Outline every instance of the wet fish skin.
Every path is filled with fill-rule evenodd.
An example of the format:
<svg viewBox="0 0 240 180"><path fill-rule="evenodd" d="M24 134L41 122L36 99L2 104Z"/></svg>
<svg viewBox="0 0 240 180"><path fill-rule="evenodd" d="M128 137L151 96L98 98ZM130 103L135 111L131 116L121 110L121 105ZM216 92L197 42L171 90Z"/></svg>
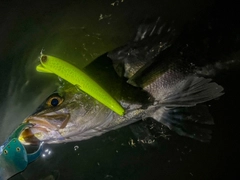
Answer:
<svg viewBox="0 0 240 180"><path fill-rule="evenodd" d="M143 119L152 118L160 122L181 135L188 136L203 141L208 141L211 137L209 131L193 128L197 131L192 131L193 126L189 126L186 122L190 122L188 116L192 115L191 107L195 107L195 105L218 97L222 95L223 88L210 80L191 75L177 74L180 72L170 70L170 74L168 71L143 88L145 91L137 87L132 86L132 88L124 90L122 94L129 95L136 93L134 97L124 96L116 96L118 100L126 111L125 116L120 116L115 113L103 105L74 86L66 83L62 86L42 104L36 112L25 120L30 123L36 124L34 128L28 130L32 131L26 135L22 139L24 143L31 143L33 137L50 144L84 140L127 125ZM50 102L55 96L62 99L62 103L57 106L52 106ZM120 78L119 83L113 83L110 85L118 84L118 88L124 84ZM210 116L208 119L203 120L212 125L213 121ZM177 109L185 107L189 109L183 113ZM196 116L191 121L196 121L201 123L201 119ZM199 132L204 135L194 137L192 134ZM205 109L202 114L208 114ZM173 81L171 77L178 77ZM51 126L45 124L50 122ZM120 87L120 90L125 89ZM174 76L172 73L176 73Z"/></svg>
<svg viewBox="0 0 240 180"><path fill-rule="evenodd" d="M44 102L34 114L24 120L24 121L35 124L35 126L22 134L21 139L24 144L33 143L33 139L36 138L47 143L61 143L75 141L81 141L130 124L143 119L151 118L161 123L181 135L202 141L209 141L211 137L211 132L192 123L213 124L213 121L206 107L197 105L219 97L223 94L223 88L209 79L197 76L191 66L191 63L185 61L181 51L184 47L179 48L179 42L173 46L174 40L169 41L169 45L160 51L155 51L155 54L150 54L148 59L140 53L139 56L128 56L127 49L134 47L136 51L141 51L144 43L147 47L146 54L153 49L159 48L159 43L153 42L149 36L136 35L140 37L131 47L131 43L126 46L113 51L100 57L95 61L83 70L88 74L120 103L126 112L124 116L120 116L115 113L75 87L66 83L59 87L57 91ZM51 106L51 101L54 95L61 99L60 103L56 106ZM116 64L112 67L111 61L120 65L128 64L128 68L122 68L120 73L116 68ZM144 63L140 66L130 63L133 57L133 63L137 58ZM151 34L152 30L147 27L144 31L142 28L140 33ZM122 52L126 56L117 59ZM170 36L168 39L175 39ZM120 76L125 73L125 77ZM199 107L199 111L195 110ZM151 27L156 28L156 26Z"/></svg>
<svg viewBox="0 0 240 180"><path fill-rule="evenodd" d="M101 134L110 130L115 129L136 121L139 120L140 116L144 113L144 109L138 108L142 105L131 105L131 111L126 114L125 116L121 116L115 113L88 95L83 92L78 90L75 86L69 84L64 87L58 89L59 95L56 95L64 98L64 102L57 107L53 107L49 106L47 102L55 96L51 96L46 100L38 111L40 111L27 118L25 121L36 124L35 131L33 127L29 134L23 134L24 138L24 141L30 141L34 137L30 135L36 134L34 136L46 143L59 143L75 141L79 141L93 137ZM60 127L63 122L63 119L59 119L49 118L55 116L57 117L62 114L65 115L70 114L68 121L65 127ZM54 129L45 123L45 133L42 129L38 129L38 127L43 127L42 122L45 121L53 125L58 125ZM126 110L130 106L126 103L122 104Z"/></svg>

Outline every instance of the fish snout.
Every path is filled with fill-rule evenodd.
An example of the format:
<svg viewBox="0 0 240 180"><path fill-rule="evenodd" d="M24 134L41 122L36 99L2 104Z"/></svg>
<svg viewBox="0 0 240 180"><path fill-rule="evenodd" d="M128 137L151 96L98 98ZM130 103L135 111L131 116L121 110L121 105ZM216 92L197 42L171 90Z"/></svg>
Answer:
<svg viewBox="0 0 240 180"><path fill-rule="evenodd" d="M38 115L34 115L30 116L24 120L24 123L29 123L33 124L33 127L28 128L23 131L22 132L19 137L19 140L24 144L35 144L40 142L38 141L41 141L45 139L53 138L54 134L59 134L58 130L61 129L65 128L68 123L70 118L70 114L69 113L63 114L50 114Z"/></svg>

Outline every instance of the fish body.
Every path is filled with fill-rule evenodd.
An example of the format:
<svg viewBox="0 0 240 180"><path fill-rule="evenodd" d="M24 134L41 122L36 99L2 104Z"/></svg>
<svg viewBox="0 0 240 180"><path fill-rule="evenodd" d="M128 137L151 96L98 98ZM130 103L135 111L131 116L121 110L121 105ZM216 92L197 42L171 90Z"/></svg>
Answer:
<svg viewBox="0 0 240 180"><path fill-rule="evenodd" d="M140 26L136 36L132 42L109 53L102 55L89 65L82 70L87 74L120 103L125 111L123 116L116 113L73 85L66 82L61 86L51 95L43 103L31 116L27 117L24 121L35 125L23 131L19 139L26 144L31 144L40 140L46 143L60 143L84 140L130 124L140 120L151 118L161 123L177 133L181 135L189 137L202 141L209 141L211 137L209 130L197 126L197 124L213 124L213 120L207 110L206 106L200 104L219 97L223 94L223 88L219 85L206 78L198 76L191 64L184 59L179 51L179 44L174 46L176 32L160 24L158 20L150 26Z"/></svg>
<svg viewBox="0 0 240 180"><path fill-rule="evenodd" d="M123 108L128 111L123 116L116 113L89 95L79 89L78 87L66 82L61 86L51 95L43 103L32 116L28 117L25 121L36 125L35 126L24 131L23 132L20 140L25 140L29 133L34 135L36 141L37 143L38 139L42 140L46 143L56 143L63 142L78 141L90 138L94 136L100 135L105 132L122 127L123 126L138 121L143 116L146 103L151 103L151 96L140 88L130 86L126 83L125 87L121 89L122 93L113 93L115 88L120 87L124 84L122 78L117 78L118 82L115 80L108 89L121 104ZM113 76L109 76L111 73L104 71L101 76L105 81L108 76L111 80L115 74ZM54 101L58 101L58 105L54 104ZM120 95L124 93L124 97ZM34 140L30 138L32 143ZM114 72L113 68L111 72ZM109 59L105 56L108 61ZM93 70L90 66L91 71Z"/></svg>

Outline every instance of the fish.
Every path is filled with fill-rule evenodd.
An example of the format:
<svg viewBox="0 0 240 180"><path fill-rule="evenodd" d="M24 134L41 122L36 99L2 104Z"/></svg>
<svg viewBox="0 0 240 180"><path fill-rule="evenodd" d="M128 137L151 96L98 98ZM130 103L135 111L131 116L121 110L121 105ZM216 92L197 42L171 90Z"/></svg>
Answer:
<svg viewBox="0 0 240 180"><path fill-rule="evenodd" d="M197 68L189 61L190 57L193 53L194 48L182 41L181 36L175 28L162 22L160 18L155 21L140 25L134 38L125 45L104 54L99 57L81 70L96 82L118 102L124 108L124 114L122 115L116 113L93 98L74 85L62 80L61 84L55 92L48 97L36 110L33 114L26 118L23 122L33 124L33 126L26 129L20 135L19 140L26 145L38 143L40 141L48 144L63 143L86 140L93 137L102 135L104 133L129 125L138 121L152 119L162 124L179 135L189 137L204 142L209 142L211 139L211 130L204 125L213 125L214 122L205 103L218 98L224 94L224 88L216 83L210 78L200 76L197 72ZM199 55L199 59L203 56Z"/></svg>

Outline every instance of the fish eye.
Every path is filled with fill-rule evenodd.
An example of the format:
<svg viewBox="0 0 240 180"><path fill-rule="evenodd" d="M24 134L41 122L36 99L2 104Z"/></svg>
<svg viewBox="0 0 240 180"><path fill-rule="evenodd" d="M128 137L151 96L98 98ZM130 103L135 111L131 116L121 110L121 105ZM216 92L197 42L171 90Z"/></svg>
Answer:
<svg viewBox="0 0 240 180"><path fill-rule="evenodd" d="M51 100L51 105L53 106L57 106L59 104L59 100L54 98Z"/></svg>
<svg viewBox="0 0 240 180"><path fill-rule="evenodd" d="M58 95L55 94L55 95L49 97L46 103L49 107L55 107L59 105L63 102L63 98Z"/></svg>

